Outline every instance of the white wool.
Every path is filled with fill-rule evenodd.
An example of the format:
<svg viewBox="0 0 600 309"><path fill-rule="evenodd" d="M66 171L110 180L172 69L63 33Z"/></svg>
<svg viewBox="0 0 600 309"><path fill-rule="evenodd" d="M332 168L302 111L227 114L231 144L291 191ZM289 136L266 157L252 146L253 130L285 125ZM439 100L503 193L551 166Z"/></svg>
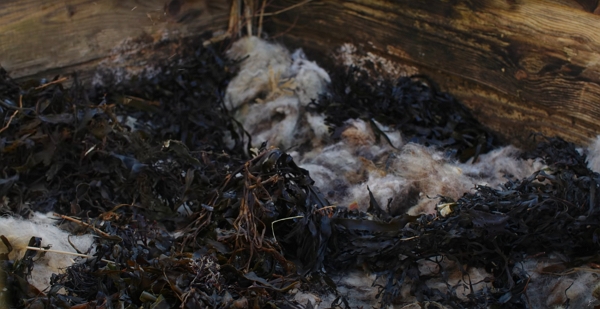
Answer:
<svg viewBox="0 0 600 309"><path fill-rule="evenodd" d="M230 110L234 110L243 104L256 98L260 92L268 91L270 86L270 79L276 78L277 82L288 74L291 58L287 50L283 47L279 45L270 43L257 37L251 36L242 38L235 42L227 52L227 56L231 59L238 60L244 59L241 64L240 70L236 76L230 82L227 89L225 101L226 105Z"/></svg>
<svg viewBox="0 0 600 309"><path fill-rule="evenodd" d="M532 160L524 160L518 158L521 152L520 150L513 146L508 146L499 148L481 156L475 164L469 163L459 165L465 174L472 178L479 178L487 182L489 186L495 187L499 184L505 183L507 179L505 175L512 178L521 179L529 176L535 172L546 167L540 159ZM480 183L482 185L487 183Z"/></svg>
<svg viewBox="0 0 600 309"><path fill-rule="evenodd" d="M403 144L402 136L401 132L390 128L390 127L381 124L375 120L373 118L372 122L376 125L377 125L378 129L386 135L387 139L388 142L395 148L400 148Z"/></svg>
<svg viewBox="0 0 600 309"><path fill-rule="evenodd" d="M427 148L421 145L413 144L407 144L401 151L395 165L395 174L400 176L410 181L412 186L418 189L422 194L419 203L408 212L414 215L435 212L435 206L438 201L430 198L439 195L451 198L455 200L461 197L464 193L473 192L476 186L484 185L496 188L507 181L509 177L516 179L521 179L529 176L534 172L542 168L543 164L538 160L524 160L518 158L519 150L512 146L503 147L481 156L476 164L467 163L463 164L444 159L442 153L431 148Z"/></svg>
<svg viewBox="0 0 600 309"><path fill-rule="evenodd" d="M243 118L243 125L252 135L253 143L260 145L263 141L268 141L270 145L276 145L286 149L292 146L286 142L294 142L293 135L296 130L299 118L299 108L298 99L294 97L286 97L280 97L272 101L254 105L249 107ZM279 119L279 121L273 121L273 119Z"/></svg>
<svg viewBox="0 0 600 309"><path fill-rule="evenodd" d="M294 76L295 84L296 86L294 90L299 99L304 105L310 103L312 100L317 99L319 94L323 92L327 84L331 82L328 73L314 62L307 60L304 52L299 48L292 56L293 62L290 68L290 75Z"/></svg>
<svg viewBox="0 0 600 309"><path fill-rule="evenodd" d="M339 293L347 297L351 302L351 308L368 308L374 304L373 301L375 299L378 292L378 287L372 285L376 278L375 274L369 274L363 271L350 271L342 276L332 276L332 279L336 284Z"/></svg>
<svg viewBox="0 0 600 309"><path fill-rule="evenodd" d="M586 152L587 154L587 158L588 166L592 171L600 173L600 135L593 139L592 141L588 147Z"/></svg>
<svg viewBox="0 0 600 309"><path fill-rule="evenodd" d="M565 262L556 255L552 255L546 258L528 259L522 263L517 265L512 269L514 273L525 271L529 276L526 293L532 308L560 308L569 298L570 308L594 308L600 305L600 301L594 293L595 289L600 283L600 276L595 270L584 267L579 268L573 272L569 272L566 274L560 274L560 268L555 265L561 265Z"/></svg>
<svg viewBox="0 0 600 309"><path fill-rule="evenodd" d="M357 195L363 197L366 192L366 187L371 171L380 176L381 172L375 167L374 159L387 151L387 147L376 145L374 136L363 120L353 120L346 122L346 129L341 135L342 141L305 154L301 157L295 154L291 154L302 167L308 170L316 185L334 204L343 205L348 205L352 203ZM356 191L357 186L362 188ZM364 208L368 207L368 203Z"/></svg>
<svg viewBox="0 0 600 309"><path fill-rule="evenodd" d="M338 274L331 274L330 278L336 285L338 294L328 293L317 295L293 289L289 293L293 295L294 300L298 301L300 304L305 305L310 302L314 309L323 308L330 308L332 303L339 296L344 296L350 308L379 308L380 304L377 303L376 298L379 291L379 287L372 284L376 281L376 276L361 270L351 270L342 275ZM376 282L381 285L385 285L384 279L380 279ZM395 308L391 304L388 308Z"/></svg>
<svg viewBox="0 0 600 309"><path fill-rule="evenodd" d="M314 308L329 308L332 302L339 296L344 296L348 302L350 308L380 308L381 304L377 300L377 295L379 294L381 286L385 286L387 282L385 277L377 278L375 274L369 273L363 270L351 270L341 274L330 274L330 279L336 284L338 295L331 293L317 296L312 294L294 291L290 294L295 294L294 299L299 300L301 304L305 304L309 300ZM473 268L467 270L468 275L463 276L454 264L450 262L442 262L446 271L453 271L448 280L448 284L456 289L458 297L464 300L467 299L466 295L470 293L469 289L464 287L466 282L467 286L470 279L473 284L474 290L478 291L486 287L490 288L492 284L482 282L487 277L493 277L481 269ZM403 305L399 307L392 305L383 308L422 308L425 303L419 304L415 296L411 295L409 284L406 284L401 288L400 295ZM437 271L437 265L433 263L421 260L419 263L419 268L423 275L431 274ZM448 287L441 279L438 278L429 280L428 285L433 288L437 288L444 293ZM435 308L446 308L446 307L436 304ZM431 268L429 264L435 265Z"/></svg>
<svg viewBox="0 0 600 309"><path fill-rule="evenodd" d="M315 181L314 185L322 191L322 193L326 194L330 191L335 190L331 186L335 181L338 175L328 168L318 164L312 164L303 164L302 167L308 171L312 179Z"/></svg>
<svg viewBox="0 0 600 309"><path fill-rule="evenodd" d="M378 308L380 304L375 300L379 289L377 286L373 286L376 276L361 270L353 270L347 272L342 275L338 274L334 274L330 275L331 280L335 283L340 296L345 296L351 308ZM321 308L329 308L331 303L338 297L334 294L329 294L321 298L323 299ZM384 285L383 279L379 279L376 283Z"/></svg>
<svg viewBox="0 0 600 309"><path fill-rule="evenodd" d="M446 258L438 257L442 269L434 262L435 258L428 260L422 260L418 261L419 265L419 270L422 276L430 276L434 277L427 282L428 287L437 289L444 293L448 292L448 286L453 287L458 298L464 300L468 299L467 295L473 292L477 292L485 288L492 288L491 282L485 282L487 278L493 278L493 275L480 268L470 267L467 265L461 265L467 274L463 274L456 263ZM442 271L448 274L447 282L443 282L442 278L436 276ZM472 285L473 291L470 290Z"/></svg>
<svg viewBox="0 0 600 309"><path fill-rule="evenodd" d="M256 147L267 141L271 145L284 149L308 143L313 147L318 147L322 140L326 138L328 131L324 116L316 114L310 110L310 103L318 98L319 94L324 93L330 78L326 71L313 62L307 60L302 50L298 50L292 55L282 46L254 37L246 37L235 42L227 53L228 57L232 59L242 59L239 73L229 84L226 92L225 103L228 109L234 112L234 116L252 136L252 146Z"/></svg>
<svg viewBox="0 0 600 309"><path fill-rule="evenodd" d="M305 305L306 308L310 308L309 304L314 308L319 308L319 304L323 301L318 296L312 293L304 292L302 292L296 289L292 289L289 293L293 295L294 295L293 300L300 304Z"/></svg>
<svg viewBox="0 0 600 309"><path fill-rule="evenodd" d="M390 198L392 214L407 212L412 215L427 213L435 213L435 207L439 200L434 197L441 195L455 200L461 197L464 193L473 192L477 185L487 185L495 188L508 180L505 175L518 179L526 178L544 166L539 160L524 160L518 158L520 150L511 146L500 148L479 157L477 163L468 163L462 164L445 158L442 152L417 144L411 143L401 146L401 141L397 140L395 149L385 141L376 144L374 133L363 120L348 120L340 142L305 155L300 161L301 166L307 169L317 185L334 204L346 206L356 202L361 210L367 210L370 200L367 187L372 191L380 206L385 209Z"/></svg>
<svg viewBox="0 0 600 309"><path fill-rule="evenodd" d="M392 173L397 176L406 180L408 188L404 188L400 193L405 192L415 191L419 193L419 200L417 205L398 205L402 207L412 206L409 212L411 215L415 215L425 213L434 213L437 202L434 198L438 195L446 196L455 199L474 188L473 180L463 174L462 170L459 165L448 162L443 157L441 153L432 149L417 144L409 143L402 148L393 163L392 168ZM390 196L397 199L399 196ZM404 202L402 199L398 202Z"/></svg>
<svg viewBox="0 0 600 309"><path fill-rule="evenodd" d="M393 175L386 175L382 176L375 173L370 173L368 180L366 182L353 186L350 190L347 198L342 203L342 205L353 204L355 201L361 210L366 210L369 206L370 197L369 197L367 189L370 189L377 201L379 205L382 209L387 210L388 201L391 199L390 209L391 213L397 214L399 209L402 207L404 202L409 203L411 195L409 182L405 179L397 177Z"/></svg>
<svg viewBox="0 0 600 309"><path fill-rule="evenodd" d="M305 118L312 132L316 138L323 140L328 140L329 128L325 123L325 116L317 114L305 113ZM315 146L320 146L319 140L312 143Z"/></svg>
<svg viewBox="0 0 600 309"><path fill-rule="evenodd" d="M42 247L51 246L51 250L63 251L76 253L77 251L70 245L69 240L80 252L87 252L92 246L94 240L92 235L73 236L54 225L55 221L51 219L51 215L35 213L34 217L29 220L24 220L11 217L0 217L0 235L4 235L9 241L14 250L9 255L9 259L18 259L23 257L31 237L38 237L42 238ZM51 275L61 273L67 267L72 265L77 257L51 252L46 252L35 257L33 267L30 283L40 290L43 290L49 287ZM8 249L0 241L0 253L7 253Z"/></svg>

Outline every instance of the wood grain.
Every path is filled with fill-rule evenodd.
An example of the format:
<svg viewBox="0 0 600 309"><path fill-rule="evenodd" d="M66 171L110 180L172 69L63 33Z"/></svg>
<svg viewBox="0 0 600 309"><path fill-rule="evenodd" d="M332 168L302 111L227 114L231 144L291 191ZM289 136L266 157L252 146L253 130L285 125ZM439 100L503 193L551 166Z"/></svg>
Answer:
<svg viewBox="0 0 600 309"><path fill-rule="evenodd" d="M227 25L229 5L228 1L194 0L93 0L2 0L0 4L0 64L15 78L22 78L34 75L41 76L59 72L64 74L73 71L88 72L106 57L122 51L118 48L136 48L132 42L140 43L138 48L146 48L154 43L162 43L179 38L197 35L205 31L213 31L219 29L226 29Z"/></svg>
<svg viewBox="0 0 600 309"><path fill-rule="evenodd" d="M540 132L549 135L557 135L577 143L586 143L600 132L600 16L584 10L578 1L440 1L329 0L312 2L274 17L269 29L272 33L284 33L283 38L287 43L311 49L318 54L329 54L342 43L351 42L362 50L393 60L400 65L410 66L438 81L443 89L452 93L473 110L481 121L510 139L524 141L531 132ZM277 0L272 4L282 7L288 6L301 1Z"/></svg>
<svg viewBox="0 0 600 309"><path fill-rule="evenodd" d="M314 54L330 56L337 47L348 42L353 43L364 54L374 54L390 60L406 72L419 72L433 77L443 89L452 93L470 108L482 122L511 140L524 142L532 131L560 136L574 142L585 143L600 132L600 21L597 1L585 0L512 1L500 0L477 1L409 0L388 1L382 0L314 0L265 20L265 29L290 44L303 47ZM78 71L89 80L98 65L109 63L132 69L143 69L145 58L154 55L164 57L175 49L174 45L178 38L196 36L203 32L227 29L229 1L193 0L60 0L5 0L0 3L0 64L14 77L48 76ZM272 0L267 9L272 11L304 2L300 0Z"/></svg>

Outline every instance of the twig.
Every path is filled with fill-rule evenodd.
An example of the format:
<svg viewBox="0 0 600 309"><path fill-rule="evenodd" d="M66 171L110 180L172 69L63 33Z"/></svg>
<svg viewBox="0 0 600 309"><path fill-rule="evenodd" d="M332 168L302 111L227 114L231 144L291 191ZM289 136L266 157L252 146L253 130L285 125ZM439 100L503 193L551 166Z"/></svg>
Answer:
<svg viewBox="0 0 600 309"><path fill-rule="evenodd" d="M98 229L92 225L88 223L86 223L80 220L63 215L54 213L54 215L66 220L77 223L83 226L90 228L97 233L107 238L114 238L113 236L109 234Z"/></svg>
<svg viewBox="0 0 600 309"><path fill-rule="evenodd" d="M252 36L253 35L252 26L252 21L254 6L254 2L251 0L244 0L245 7L244 10L244 17L246 20L246 24L248 35L248 36Z"/></svg>
<svg viewBox="0 0 600 309"><path fill-rule="evenodd" d="M204 47L211 45L215 43L220 42L233 36L239 28L240 12L239 12L241 5L241 0L234 0L231 2L231 6L229 15L228 28L225 33L204 41L203 44Z"/></svg>
<svg viewBox="0 0 600 309"><path fill-rule="evenodd" d="M262 3L260 11L259 19L258 24L257 37L261 37L262 30L263 24L264 11L266 6L266 0L263 0Z"/></svg>
<svg viewBox="0 0 600 309"><path fill-rule="evenodd" d="M302 2L301 2L286 8L282 9L278 11L268 13L264 13L263 16L272 16L280 14L287 11L291 10L295 8L306 4L314 0L306 0Z"/></svg>
<svg viewBox="0 0 600 309"><path fill-rule="evenodd" d="M63 78L58 79L39 86L33 89L38 90L44 88L51 85L63 82L69 79L67 77L63 77Z"/></svg>
<svg viewBox="0 0 600 309"><path fill-rule="evenodd" d="M58 254L71 255L81 257L90 258L94 258L94 256L77 253L65 251L55 250L42 248L40 247L35 247L27 246L26 249L31 250L45 252L57 253ZM103 259L99 259L103 262L115 264L115 262L109 260Z"/></svg>
<svg viewBox="0 0 600 309"><path fill-rule="evenodd" d="M303 216L293 216L295 217L291 217L279 219L272 222L271 225L273 236L273 238L275 239L276 243L277 241L274 230L274 223L280 222L281 221L290 220L294 219L303 218Z"/></svg>
<svg viewBox="0 0 600 309"><path fill-rule="evenodd" d="M241 14L242 5L242 1L244 0L234 0L234 8L237 9L235 13L235 15L236 13L234 22L235 24L234 31L237 32L238 37L241 37L241 28L242 28L240 20L241 20L242 12ZM231 19L230 22L231 24Z"/></svg>
<svg viewBox="0 0 600 309"><path fill-rule="evenodd" d="M10 117L7 123L4 127L0 129L0 133L1 133L7 129L10 125L15 116L17 115L19 111L22 107L22 95L20 95L19 98L19 107L20 109L15 110L13 114Z"/></svg>
<svg viewBox="0 0 600 309"><path fill-rule="evenodd" d="M231 37L231 33L230 32L226 32L226 33L219 35L210 39L206 40L203 42L203 46L206 47L215 43L221 42L222 41Z"/></svg>
<svg viewBox="0 0 600 309"><path fill-rule="evenodd" d="M167 276L165 268L164 270L163 268L163 274L165 281L167 281L172 290L179 300L183 303L183 298L182 298L180 293L182 292L180 288L176 287L173 282L175 280L172 280Z"/></svg>
<svg viewBox="0 0 600 309"><path fill-rule="evenodd" d="M415 239L420 237L418 236L415 236L411 237L399 239L401 241L405 241Z"/></svg>
<svg viewBox="0 0 600 309"><path fill-rule="evenodd" d="M328 206L325 206L316 210L317 211L321 211L334 208L339 207L336 205L332 205Z"/></svg>
<svg viewBox="0 0 600 309"><path fill-rule="evenodd" d="M254 2L247 0L234 0L232 2L229 19L228 29L225 33L204 41L203 46L211 45L229 38L235 37L235 33L237 32L237 37L241 37L241 29L243 26L241 23L242 15L243 13L249 37L252 36L252 17L259 17L257 33L257 36L260 37L262 30L264 17L273 16L280 14L311 2L313 0L306 0L283 9L273 12L266 13L264 12L267 5L265 0L263 0L260 11L258 15L252 11L249 4ZM244 13L240 12L242 7L242 1L245 5Z"/></svg>
<svg viewBox="0 0 600 309"><path fill-rule="evenodd" d="M13 114L10 117L7 123L4 127L0 129L0 133L1 133L7 129L10 125L14 117L18 114L19 110L15 110Z"/></svg>

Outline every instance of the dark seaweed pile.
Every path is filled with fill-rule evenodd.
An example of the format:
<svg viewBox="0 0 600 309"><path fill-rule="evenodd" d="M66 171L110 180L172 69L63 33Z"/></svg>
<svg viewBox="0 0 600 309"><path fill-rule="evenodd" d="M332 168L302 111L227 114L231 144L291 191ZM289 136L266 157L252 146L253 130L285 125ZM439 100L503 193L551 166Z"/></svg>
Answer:
<svg viewBox="0 0 600 309"><path fill-rule="evenodd" d="M527 156L543 158L551 169L538 171L526 179L507 182L498 190L483 186L478 187L476 193L466 195L453 204L453 213L445 218L422 216L418 218L405 218L408 224L398 231L389 232L380 227L369 229L335 225L337 249L332 255L332 267L344 267L355 262L374 261L369 266L374 271L387 278L387 283L383 288L383 302L392 302L402 283L409 282L412 291L420 301L436 301L457 308L528 308L528 302L524 294L529 281L526 273L512 272L513 268L528 257L560 252L566 256L570 267L575 267L598 261L600 222L600 209L596 202L600 196L597 189L600 182L600 175L587 169L585 157L578 153L573 144L554 138L541 143ZM431 278L419 274L417 260L428 259L440 263L439 256L470 267L481 267L494 275L493 290L484 290L469 295L470 302L458 301L455 289L447 294L428 288L425 281ZM381 247L372 250L374 234Z"/></svg>
<svg viewBox="0 0 600 309"><path fill-rule="evenodd" d="M366 72L357 68L335 70L332 76L330 94L323 96L316 105L318 110L326 114L326 120L341 133L345 120L356 118L361 118L371 123L374 131L385 138L385 133L380 130L373 120L399 131L405 136L408 141L445 149L449 157L456 157L462 162L485 153L500 145L499 139L488 129L477 121L466 107L449 94L439 91L435 83L425 76L402 77L395 81L383 80L374 81Z"/></svg>
<svg viewBox="0 0 600 309"><path fill-rule="evenodd" d="M500 190L480 186L476 192L451 203L453 210L449 216L393 217L383 213L372 194L370 214L330 206L308 174L283 151L264 146L256 157L245 158L244 131L222 108L223 93L236 64L224 60L218 47L204 48L192 41L186 43L181 55L152 79L138 79L104 88L87 89L75 79L68 89L59 82L33 81L18 84L0 70L0 154L0 213L27 217L33 211L51 211L79 218L95 228L80 228L99 235L95 254L52 278L52 288L40 292L27 283L27 274L36 263L31 251L22 260L10 260L7 254L0 255L0 282L7 282L6 290L0 291L0 307L13 308L265 308L301 308L305 305L288 300L287 292L294 288L338 294L328 274L366 266L383 280L379 301L385 304L401 304L400 287L408 283L419 302L434 301L453 308L528 308L525 292L528 276L512 269L527 257L559 251L570 261L569 268L596 261L600 228L598 186L600 178L586 167L586 160L571 144L558 139L545 139L527 156L543 158L550 167L522 180L508 182ZM498 141L455 100L419 78L407 78L378 85L363 74L338 69L332 76L344 76L333 83L333 95L319 103L331 123L341 128L346 118L359 117L397 128L417 142L438 146L464 159L486 152ZM436 277L446 281L445 273L421 275L417 264L426 258L434 261L441 256L461 266L482 267L495 276L489 279L495 288L469 294L467 300L461 300L454 286L445 292L427 286L426 281ZM348 307L342 294L331 307ZM234 142L226 145L224 135ZM9 248L11 241L1 239Z"/></svg>
<svg viewBox="0 0 600 309"><path fill-rule="evenodd" d="M103 223L102 230L112 236L102 240L96 256L115 262L111 264L91 260L68 271L66 277L56 278L56 285L42 299L32 286L8 284L9 305L0 307L26 307L40 302L50 307L83 304L96 306L120 303L126 307L163 302L169 308L182 302L182 295L194 289L203 292L189 297L190 307L203 307L202 301L215 303L214 286L187 284L193 280L201 280L190 270L195 269L200 273L211 270L203 268L205 264L215 269L213 256L200 252L176 253L174 239L157 232L183 227L194 220L194 216L179 216L178 212L196 213L203 208L202 202L209 199L228 173L243 163L241 143L229 148L225 147L222 136L228 131L235 140L239 131L235 123L221 108L223 91L230 76L230 64L220 58L221 53L211 48L201 48L193 42L184 42L186 61L176 61L151 80L135 80L106 89L85 89L74 76L71 88L50 81L31 81L19 84L10 79L3 69L0 75L0 108L3 130L0 134L0 213L28 217L32 211L55 212ZM9 282L23 282L29 266L11 261L4 255L3 273ZM144 292L164 296L155 301L139 298ZM215 283L222 295L227 289L217 273ZM164 271L168 274L159 285L155 283ZM64 295L56 294L61 286L68 292ZM127 116L137 118L134 125L127 121Z"/></svg>

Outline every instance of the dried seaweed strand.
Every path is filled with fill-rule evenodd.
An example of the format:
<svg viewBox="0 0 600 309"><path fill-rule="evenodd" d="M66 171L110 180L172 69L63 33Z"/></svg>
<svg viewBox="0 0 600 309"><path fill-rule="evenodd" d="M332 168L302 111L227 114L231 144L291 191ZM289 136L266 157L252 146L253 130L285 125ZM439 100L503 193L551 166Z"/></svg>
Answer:
<svg viewBox="0 0 600 309"><path fill-rule="evenodd" d="M68 216L63 215L55 213L54 215L61 218L69 221L74 222L83 226L91 229L102 236L108 238L113 238L115 237L102 231L98 229L92 225Z"/></svg>
<svg viewBox="0 0 600 309"><path fill-rule="evenodd" d="M283 218L275 220L271 223L271 227L273 236L273 238L277 243L277 240L274 229L274 224L278 222L289 220L298 219L298 218L302 218L305 216L295 216L291 217Z"/></svg>
<svg viewBox="0 0 600 309"><path fill-rule="evenodd" d="M22 107L22 95L20 95L19 98L19 109L15 110L13 114L10 117L6 125L1 129L0 128L0 133L1 133L7 129L10 125L13 119L18 113Z"/></svg>
<svg viewBox="0 0 600 309"><path fill-rule="evenodd" d="M36 90L42 89L51 85L63 83L62 82L69 80L68 79L67 77L64 77L59 79L46 83L34 88Z"/></svg>
<svg viewBox="0 0 600 309"><path fill-rule="evenodd" d="M48 252L60 254L69 255L80 257L90 258L94 258L94 256L77 253L70 252L57 250L43 248L41 247L37 247L27 246L26 249L31 250L44 252ZM115 262L109 260L103 259L99 259L102 261L108 263L115 264Z"/></svg>
<svg viewBox="0 0 600 309"><path fill-rule="evenodd" d="M296 8L306 4L313 1L314 0L305 0L305 1L298 3L288 7L274 12L264 13L263 16L265 17L274 16L285 12Z"/></svg>

